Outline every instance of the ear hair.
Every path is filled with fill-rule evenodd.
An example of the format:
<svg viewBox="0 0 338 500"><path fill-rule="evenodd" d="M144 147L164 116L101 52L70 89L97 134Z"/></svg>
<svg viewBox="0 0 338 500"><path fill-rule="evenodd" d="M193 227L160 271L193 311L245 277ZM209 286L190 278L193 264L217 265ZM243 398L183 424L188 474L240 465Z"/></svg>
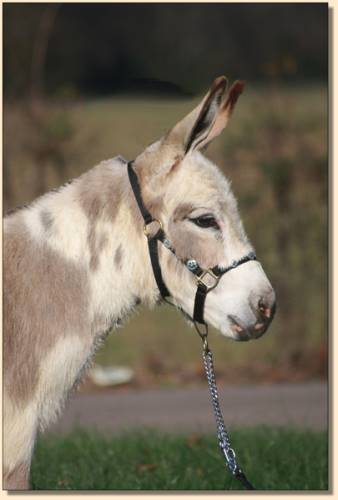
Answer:
<svg viewBox="0 0 338 500"><path fill-rule="evenodd" d="M226 126L229 120L239 96L243 91L245 85L245 81L235 81L231 87L225 99L224 98L224 103L219 111L215 121L211 128L210 128L206 137L201 141L198 144L199 149L206 148L209 143L222 132L222 131Z"/></svg>
<svg viewBox="0 0 338 500"><path fill-rule="evenodd" d="M203 101L198 117L192 129L185 147L185 155L191 149L196 149L201 142L205 139L208 134L208 132L214 123L220 108L222 100L227 88L227 79L224 77L218 77L213 83L207 95Z"/></svg>
<svg viewBox="0 0 338 500"><path fill-rule="evenodd" d="M222 106L222 111L228 109L228 113L232 113L234 107L238 99L238 98L243 91L245 84L245 82L240 80L236 80L229 90L224 106Z"/></svg>
<svg viewBox="0 0 338 500"><path fill-rule="evenodd" d="M190 150L195 147L195 143L202 139L208 128L212 126L215 120L220 107L227 87L227 79L223 76L215 79L207 94L197 107L195 108L172 128L163 139L163 144L168 144L174 147L184 155Z"/></svg>

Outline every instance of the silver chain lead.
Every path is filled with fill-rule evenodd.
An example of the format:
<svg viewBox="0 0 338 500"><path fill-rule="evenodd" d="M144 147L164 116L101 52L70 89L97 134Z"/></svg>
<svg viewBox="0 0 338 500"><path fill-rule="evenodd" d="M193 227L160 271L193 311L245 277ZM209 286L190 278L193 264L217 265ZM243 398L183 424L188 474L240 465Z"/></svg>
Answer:
<svg viewBox="0 0 338 500"><path fill-rule="evenodd" d="M211 397L213 409L216 421L219 445L225 458L226 464L232 474L236 475L241 472L241 471L236 461L235 453L231 446L230 437L225 427L223 416L220 408L219 399L215 376L214 370L213 359L211 351L209 350L206 337L203 342L203 360L207 379Z"/></svg>
<svg viewBox="0 0 338 500"><path fill-rule="evenodd" d="M219 445L223 454L227 466L232 475L238 479L247 490L254 490L256 489L248 479L242 470L237 464L235 452L231 446L230 437L226 429L222 413L220 407L213 362L213 357L208 345L208 325L203 323L203 329L195 320L194 325L202 341L203 347L203 351L202 356L211 397L212 404L216 422Z"/></svg>

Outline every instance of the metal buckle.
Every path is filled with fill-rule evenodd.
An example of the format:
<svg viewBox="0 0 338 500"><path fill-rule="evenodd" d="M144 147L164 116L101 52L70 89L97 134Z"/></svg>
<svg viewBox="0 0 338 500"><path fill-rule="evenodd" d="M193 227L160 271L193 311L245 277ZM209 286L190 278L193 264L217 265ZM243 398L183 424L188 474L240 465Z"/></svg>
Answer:
<svg viewBox="0 0 338 500"><path fill-rule="evenodd" d="M157 230L163 230L163 226L161 221L157 219L154 219L148 223L145 223L143 229L143 231L146 237L148 238L152 235L151 234L148 229L148 227L150 224L157 223L159 224L159 229ZM154 235L159 231L157 231L153 233Z"/></svg>
<svg viewBox="0 0 338 500"><path fill-rule="evenodd" d="M197 281L198 284L202 284L206 287L207 291L208 292L215 288L217 286L221 276L219 276L215 275L213 271L210 269L203 271L203 273L199 276L196 277ZM209 285L203 281L203 278L207 275L208 275L212 277L215 281L213 285Z"/></svg>

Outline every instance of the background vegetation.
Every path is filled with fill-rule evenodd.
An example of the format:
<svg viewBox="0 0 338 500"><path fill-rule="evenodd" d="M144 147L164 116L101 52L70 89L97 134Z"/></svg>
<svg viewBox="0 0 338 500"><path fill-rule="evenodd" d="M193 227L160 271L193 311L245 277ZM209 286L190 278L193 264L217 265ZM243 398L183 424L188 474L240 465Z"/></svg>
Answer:
<svg viewBox="0 0 338 500"><path fill-rule="evenodd" d="M158 138L191 108L217 75L226 74L231 80L238 77L248 81L227 131L206 152L231 180L245 226L260 259L277 292L278 312L269 333L256 342L236 344L214 335L212 339L219 376L230 382L300 380L326 375L327 349L327 236L328 198L327 97L327 6L323 4L179 4L99 4L4 4L4 210L29 202L37 196L80 174L104 159L120 154L131 159L147 145ZM103 364L127 364L135 369L135 384L173 384L194 382L202 376L199 340L175 311L163 307L151 312L143 310L122 329L113 333L97 356L97 362Z"/></svg>
<svg viewBox="0 0 338 500"><path fill-rule="evenodd" d="M266 5L250 3L240 5L207 3L197 5L183 4L100 4L90 3L79 6L75 4L19 4L4 5L4 83L6 96L23 96L39 78L40 65L44 59L43 81L38 82L49 94L56 96L111 93L129 88L135 91L143 90L193 94L202 91L214 76L225 72L230 76L240 76L245 79L266 81L267 79L288 81L325 79L327 70L327 5L318 3L314 5L296 3L290 5L270 3Z"/></svg>

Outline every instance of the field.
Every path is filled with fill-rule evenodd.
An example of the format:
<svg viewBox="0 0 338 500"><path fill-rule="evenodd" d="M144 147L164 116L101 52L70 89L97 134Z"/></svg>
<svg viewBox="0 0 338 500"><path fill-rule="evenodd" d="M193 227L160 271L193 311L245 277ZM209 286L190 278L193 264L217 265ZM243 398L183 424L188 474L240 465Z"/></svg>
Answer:
<svg viewBox="0 0 338 500"><path fill-rule="evenodd" d="M277 315L267 335L255 342L239 344L222 339L216 332L211 332L211 344L215 351L217 374L230 382L301 380L325 376L327 367L327 227L328 205L327 92L326 86L262 87L251 84L240 99L228 128L206 153L231 180L246 230L255 247L260 260L276 290L278 303ZM47 102L38 121L32 118L25 103L4 103L4 185L5 209L29 202L41 193L77 176L102 160L121 154L129 159L133 158L147 145L157 139L192 107L196 100L121 95L103 99L93 99L69 102ZM96 361L101 364L125 364L135 369L135 384L156 384L169 385L194 381L202 376L199 340L176 311L163 306L155 311L142 310L121 329L113 333L97 356Z"/></svg>
<svg viewBox="0 0 338 500"><path fill-rule="evenodd" d="M35 490L195 490L240 490L245 488L233 479L225 468L216 437L207 435L176 436L154 432L127 434L117 437L108 436L92 432L76 431L66 437L52 436L39 440L32 466L32 485ZM261 428L233 432L232 443L241 467L257 489L266 490L324 490L328 489L327 465L328 457L326 432L317 433Z"/></svg>

